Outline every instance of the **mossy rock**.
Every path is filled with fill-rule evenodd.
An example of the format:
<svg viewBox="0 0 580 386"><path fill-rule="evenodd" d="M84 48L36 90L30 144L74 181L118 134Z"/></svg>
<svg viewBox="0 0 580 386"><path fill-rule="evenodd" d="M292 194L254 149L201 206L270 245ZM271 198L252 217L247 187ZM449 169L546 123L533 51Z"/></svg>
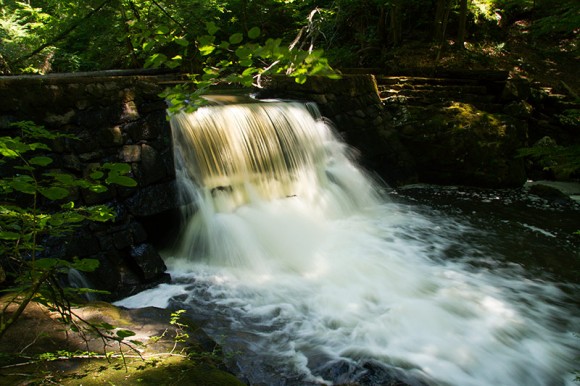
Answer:
<svg viewBox="0 0 580 386"><path fill-rule="evenodd" d="M81 333L71 325L59 321L60 314L32 301L21 316L0 341L0 385L37 385L44 384L75 385L154 385L158 386L189 385L244 385L236 377L227 371L223 362L221 348L192 321L182 316L177 320L172 311L153 307L131 310L119 308L104 302L97 302L73 308L77 321L81 319L100 327L101 332L118 338L126 336L121 343L117 340L104 340L97 334L92 334L90 328ZM0 299L0 310L11 299L10 294ZM13 303L2 316L9 317L16 307Z"/></svg>
<svg viewBox="0 0 580 386"><path fill-rule="evenodd" d="M468 103L454 102L424 107L407 107L399 117L401 140L416 161L419 178L423 182L467 185L487 187L509 187L522 186L526 179L523 160L516 158L517 150L525 145L527 130L525 122L500 114L494 114L483 111Z"/></svg>

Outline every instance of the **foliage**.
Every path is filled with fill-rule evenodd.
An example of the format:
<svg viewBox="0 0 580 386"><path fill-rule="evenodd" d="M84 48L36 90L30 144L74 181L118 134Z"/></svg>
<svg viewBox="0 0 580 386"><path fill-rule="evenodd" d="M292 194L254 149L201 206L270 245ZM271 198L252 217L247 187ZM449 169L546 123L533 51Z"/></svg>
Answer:
<svg viewBox="0 0 580 386"><path fill-rule="evenodd" d="M246 35L239 33L232 34L225 40L217 40L217 33L220 28L212 22L207 22L207 34L198 38L197 45L200 54L206 58L201 75L195 74L190 76L193 86L193 90L189 84L179 85L167 90L162 95L170 102L169 112L173 113L183 110L192 111L206 103L202 96L207 93L210 88L215 86L236 84L246 87L256 86L261 87L262 76L273 74L284 74L294 78L297 83L304 83L308 76L318 75L336 79L341 77L332 70L323 54L323 50L300 50L282 45L282 40L269 38L262 45L256 41L260 36L260 30L257 26L249 29ZM165 65L166 61L156 58L157 66Z"/></svg>
<svg viewBox="0 0 580 386"><path fill-rule="evenodd" d="M27 2L2 0L0 9L0 73L45 73L53 71L76 71L118 68L138 68L163 65L190 73L201 73L206 59L199 50L198 38L207 34L206 23L213 23L219 27L214 36L217 42L226 41L237 32L246 35L256 26L262 32L255 42L264 45L268 37L279 37L282 46L289 46L297 34L308 35L308 44L326 50L333 66L382 66L390 50L403 42L433 42L435 26L443 21L437 13L438 5L448 13L446 35L451 39L455 38L460 8L457 1L436 0L343 0L325 1L303 0L210 0L39 0ZM536 39L564 34L573 38L578 25L578 1L566 0L554 4L546 0L470 0L467 26L471 35L488 36L491 30L499 31L506 22L510 23L525 15L537 17L530 30Z"/></svg>
<svg viewBox="0 0 580 386"><path fill-rule="evenodd" d="M61 138L73 139L68 135L51 132L30 122L19 122L14 125L20 132L20 136L0 136L0 153L3 157L0 162L2 172L0 180L0 194L3 198L0 207L0 270L5 274L1 283L5 288L1 291L12 293L12 300L6 304L0 315L0 338L19 316L30 301L36 300L59 312L65 321L71 322L70 307L71 296L75 290L61 287L59 278L72 269L83 272L89 272L98 268L98 261L93 259L78 259L66 260L46 255L41 244L44 239L64 236L86 221L107 221L114 218L113 210L103 205L78 207L72 199L79 188L101 193L107 189L105 184L113 183L125 186L134 186L135 181L124 175L129 170L125 164L104 164L101 170L94 170L88 178L79 178L63 170L50 168L53 163L49 143ZM18 304L18 309L8 318L7 307L14 303Z"/></svg>
<svg viewBox="0 0 580 386"><path fill-rule="evenodd" d="M580 145L561 146L549 141L541 141L533 147L519 149L518 154L519 157L529 157L535 160L547 171L552 171L555 175L566 176L576 173L580 170Z"/></svg>

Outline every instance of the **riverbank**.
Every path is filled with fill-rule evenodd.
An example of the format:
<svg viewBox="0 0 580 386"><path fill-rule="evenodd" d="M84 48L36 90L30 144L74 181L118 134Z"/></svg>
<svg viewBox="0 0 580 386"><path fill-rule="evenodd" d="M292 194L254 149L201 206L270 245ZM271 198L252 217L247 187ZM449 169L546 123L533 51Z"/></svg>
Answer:
<svg viewBox="0 0 580 386"><path fill-rule="evenodd" d="M224 368L221 348L202 331L200 327L177 313L153 307L131 310L125 310L103 302L95 302L71 309L76 325L87 327L83 320L99 328L99 332L90 328L80 330L59 320L61 315L34 301L28 306L23 314L2 339L0 353L0 385L76 385L131 384L165 386L191 384L224 386L222 385L244 385ZM6 303L6 297L0 301L2 308ZM13 311L16 306L10 306L8 310Z"/></svg>

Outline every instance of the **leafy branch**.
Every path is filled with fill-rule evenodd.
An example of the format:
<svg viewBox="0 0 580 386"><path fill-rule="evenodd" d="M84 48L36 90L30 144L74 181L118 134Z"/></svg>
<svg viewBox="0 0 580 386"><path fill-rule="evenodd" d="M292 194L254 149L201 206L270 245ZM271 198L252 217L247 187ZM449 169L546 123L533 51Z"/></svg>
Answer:
<svg viewBox="0 0 580 386"><path fill-rule="evenodd" d="M80 178L63 170L50 168L54 162L50 155L51 148L49 144L56 140L64 138L73 139L70 135L51 132L31 122L19 122L13 125L20 135L0 137L0 148L2 173L0 177L0 196L4 198L0 203L0 276L0 291L13 294L0 311L0 340L21 315L28 304L33 300L37 300L60 313L63 321L70 323L73 319L70 304L73 289L64 289L57 278L73 269L83 272L90 272L98 267L99 262L94 259L76 259L68 260L42 255L44 251L41 241L49 237L64 237L86 221L109 221L115 217L112 209L104 205L88 206L77 206L73 199L78 189L86 189L93 192L102 192L107 189L106 185L111 183L127 186L135 186L136 182L125 174L131 169L125 164L106 164L91 173L90 178ZM17 303L16 311L8 314L8 308Z"/></svg>

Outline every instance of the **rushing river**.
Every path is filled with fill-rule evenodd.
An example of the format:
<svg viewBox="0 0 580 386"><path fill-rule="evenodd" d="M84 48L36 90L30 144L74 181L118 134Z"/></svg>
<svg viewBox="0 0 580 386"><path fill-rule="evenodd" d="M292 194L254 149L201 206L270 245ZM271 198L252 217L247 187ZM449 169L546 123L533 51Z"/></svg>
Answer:
<svg viewBox="0 0 580 386"><path fill-rule="evenodd" d="M307 128L290 136L280 130L265 137L245 130L241 135L244 151L221 147L205 152L208 158L196 159L184 145L187 136L176 135L181 145L178 169L185 190L196 209L187 211L187 220L178 247L167 252L166 261L174 281L118 302L125 307L157 306L186 309L224 349L230 369L251 385L384 384L483 386L498 385L573 385L574 371L580 369L578 293L580 269L577 231L580 227L580 209L573 203L550 203L518 191L490 191L419 186L390 191L367 176L350 157L348 148L335 138L329 126L303 107L273 105L266 109L267 120L286 109L281 120L294 130L297 124ZM254 105L240 113L223 106L206 116L171 123L189 132L200 125L235 126L264 111ZM222 165L235 165L236 170L209 165L220 156ZM206 142L214 145L232 133L219 134ZM267 138L273 134L277 138L275 150ZM215 121L224 114L234 121ZM253 159L242 168L244 156ZM302 150L293 149L304 142Z"/></svg>

